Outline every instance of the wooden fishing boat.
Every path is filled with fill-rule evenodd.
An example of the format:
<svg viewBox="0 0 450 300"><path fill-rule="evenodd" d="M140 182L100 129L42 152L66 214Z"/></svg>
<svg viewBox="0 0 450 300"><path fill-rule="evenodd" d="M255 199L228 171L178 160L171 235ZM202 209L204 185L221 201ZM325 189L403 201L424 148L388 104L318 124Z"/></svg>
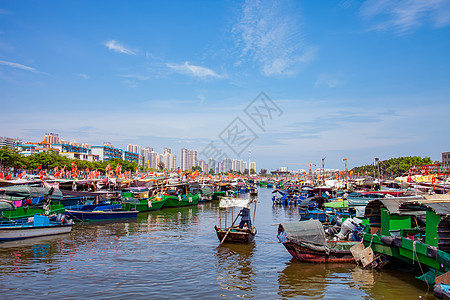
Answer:
<svg viewBox="0 0 450 300"><path fill-rule="evenodd" d="M166 201L166 199L165 198L157 197L152 197L148 198L140 198L142 199L134 198L128 198L123 200L122 203L122 209L126 211L132 211L145 212L157 210L161 209L164 205Z"/></svg>
<svg viewBox="0 0 450 300"><path fill-rule="evenodd" d="M0 216L11 220L14 219L19 219L32 217L37 214L43 214L47 212L50 214L64 213L64 206L59 202L62 198L62 193L58 190L53 189L39 188L24 186L13 186L4 188L0 192L0 200L4 202L8 202L13 205L11 210L0 210Z"/></svg>
<svg viewBox="0 0 450 300"><path fill-rule="evenodd" d="M159 195L149 197L149 192L150 192L147 188L143 189L133 188L123 193L122 205L122 209L126 211L132 211L145 212L150 211L157 210L161 209L166 201L166 199L164 199Z"/></svg>
<svg viewBox="0 0 450 300"><path fill-rule="evenodd" d="M98 204L94 205L82 205L74 207L66 208L66 212L67 216L75 221L82 221L86 222L95 221L106 221L115 220L132 219L137 217L138 211L125 211L121 209L121 204L107 205L109 204Z"/></svg>
<svg viewBox="0 0 450 300"><path fill-rule="evenodd" d="M250 207L252 203L255 203L254 214L256 210L256 199L251 199L233 198L225 197L220 199L219 208L223 210L222 214L219 210L219 226L214 226L217 236L220 241L220 244L224 243L249 243L253 242L257 231L253 224L255 214L252 219L250 216ZM230 215L233 220L235 208L242 208L230 226L226 226L228 215ZM248 221L244 220L239 225L235 225L238 218L246 215L248 217ZM221 226L222 220L224 219L225 226ZM247 213L242 213L247 210Z"/></svg>
<svg viewBox="0 0 450 300"><path fill-rule="evenodd" d="M199 200L199 193L191 193L188 188L187 184L179 184L177 185L173 185L167 186L167 190L162 194L162 199L165 199L164 208L186 206L197 205Z"/></svg>
<svg viewBox="0 0 450 300"><path fill-rule="evenodd" d="M279 240L293 257L301 261L319 263L346 263L355 261L351 252L350 248L358 243L353 241L326 241L325 232L320 221L316 220L307 220L309 221L290 222L279 224L277 236Z"/></svg>
<svg viewBox="0 0 450 300"><path fill-rule="evenodd" d="M220 228L216 226L215 227L216 233L219 240L221 241L225 238L224 242L243 243L250 243L254 241L254 238L256 234L256 228L253 227L251 230L247 228L240 229L237 225L232 227L226 228Z"/></svg>
<svg viewBox="0 0 450 300"><path fill-rule="evenodd" d="M73 222L66 220L64 215L58 215L59 217L53 220L47 216L37 214L31 218L4 221L0 222L0 241L5 241L22 239L53 235L68 233L72 230Z"/></svg>

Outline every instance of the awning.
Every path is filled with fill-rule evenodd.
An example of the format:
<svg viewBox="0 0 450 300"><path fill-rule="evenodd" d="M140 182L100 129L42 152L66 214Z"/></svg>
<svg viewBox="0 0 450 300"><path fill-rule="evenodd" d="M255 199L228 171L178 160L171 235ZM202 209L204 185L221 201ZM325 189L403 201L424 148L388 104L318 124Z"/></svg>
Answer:
<svg viewBox="0 0 450 300"><path fill-rule="evenodd" d="M223 197L222 199L221 197L219 204L219 208L241 207L245 207L249 208L251 203L254 201L255 201L255 199L235 198Z"/></svg>

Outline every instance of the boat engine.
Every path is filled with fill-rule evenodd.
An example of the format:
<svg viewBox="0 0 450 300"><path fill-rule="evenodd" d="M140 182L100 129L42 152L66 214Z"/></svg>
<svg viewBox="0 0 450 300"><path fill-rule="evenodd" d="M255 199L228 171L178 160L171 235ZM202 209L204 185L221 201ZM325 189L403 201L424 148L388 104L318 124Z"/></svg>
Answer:
<svg viewBox="0 0 450 300"><path fill-rule="evenodd" d="M357 218L348 218L343 222L340 232L335 236L340 240L344 240L350 232L351 232L358 227L358 225L362 224L362 220L361 220Z"/></svg>

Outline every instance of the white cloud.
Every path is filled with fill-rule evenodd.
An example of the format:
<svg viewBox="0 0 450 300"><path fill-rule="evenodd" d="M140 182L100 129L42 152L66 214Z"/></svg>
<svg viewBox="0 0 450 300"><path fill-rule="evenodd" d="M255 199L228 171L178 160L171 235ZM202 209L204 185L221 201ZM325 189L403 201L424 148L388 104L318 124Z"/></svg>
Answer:
<svg viewBox="0 0 450 300"><path fill-rule="evenodd" d="M150 77L146 76L135 74L127 74L123 75L119 75L124 78L128 78L135 79L143 81L150 79L148 78Z"/></svg>
<svg viewBox="0 0 450 300"><path fill-rule="evenodd" d="M76 74L79 78L86 79L86 80L89 79L89 76L85 74L81 73L80 74Z"/></svg>
<svg viewBox="0 0 450 300"><path fill-rule="evenodd" d="M315 87L328 86L326 87L333 88L345 84L345 81L341 79L340 80L340 76L329 74L320 74L317 79L315 83Z"/></svg>
<svg viewBox="0 0 450 300"><path fill-rule="evenodd" d="M0 60L0 65L3 65L8 66L14 68L25 70L33 72L37 72L38 71L34 68L24 65L16 63Z"/></svg>
<svg viewBox="0 0 450 300"><path fill-rule="evenodd" d="M124 46L120 44L116 41L114 40L110 40L104 44L108 49L121 53L129 55L136 55L136 53L130 49L129 49Z"/></svg>
<svg viewBox="0 0 450 300"><path fill-rule="evenodd" d="M237 44L240 49L242 59L250 58L255 61L261 66L263 74L267 76L286 75L292 75L298 72L302 66L314 60L316 55L317 48L307 45L299 29L298 18L298 12L293 13L289 5L285 5L277 1L267 1L247 0L242 8L242 13L237 23L234 25L232 30L235 35ZM237 65L242 64L241 60Z"/></svg>
<svg viewBox="0 0 450 300"><path fill-rule="evenodd" d="M450 24L450 1L446 0L400 0L396 1L378 0L368 0L362 5L360 13L363 18L374 23L371 28L374 30L392 30L400 34L408 33L417 28L422 26L427 22L436 27L443 27Z"/></svg>
<svg viewBox="0 0 450 300"><path fill-rule="evenodd" d="M166 66L178 73L189 75L196 77L206 78L207 77L212 77L221 78L221 76L212 70L208 68L189 64L190 63L186 61L184 64L172 64L166 63Z"/></svg>

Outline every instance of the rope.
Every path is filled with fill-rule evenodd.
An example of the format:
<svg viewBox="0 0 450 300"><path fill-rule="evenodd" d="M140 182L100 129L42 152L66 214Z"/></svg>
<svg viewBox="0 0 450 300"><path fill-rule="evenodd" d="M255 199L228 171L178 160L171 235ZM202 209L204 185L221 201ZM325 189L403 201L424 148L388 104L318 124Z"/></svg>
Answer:
<svg viewBox="0 0 450 300"><path fill-rule="evenodd" d="M413 265L414 263L414 256L416 256L418 264L419 264L419 267L422 273L422 275L423 275L428 288L430 288L430 286L426 277L421 265L419 258L417 254L416 247L416 241L414 241L413 244Z"/></svg>

